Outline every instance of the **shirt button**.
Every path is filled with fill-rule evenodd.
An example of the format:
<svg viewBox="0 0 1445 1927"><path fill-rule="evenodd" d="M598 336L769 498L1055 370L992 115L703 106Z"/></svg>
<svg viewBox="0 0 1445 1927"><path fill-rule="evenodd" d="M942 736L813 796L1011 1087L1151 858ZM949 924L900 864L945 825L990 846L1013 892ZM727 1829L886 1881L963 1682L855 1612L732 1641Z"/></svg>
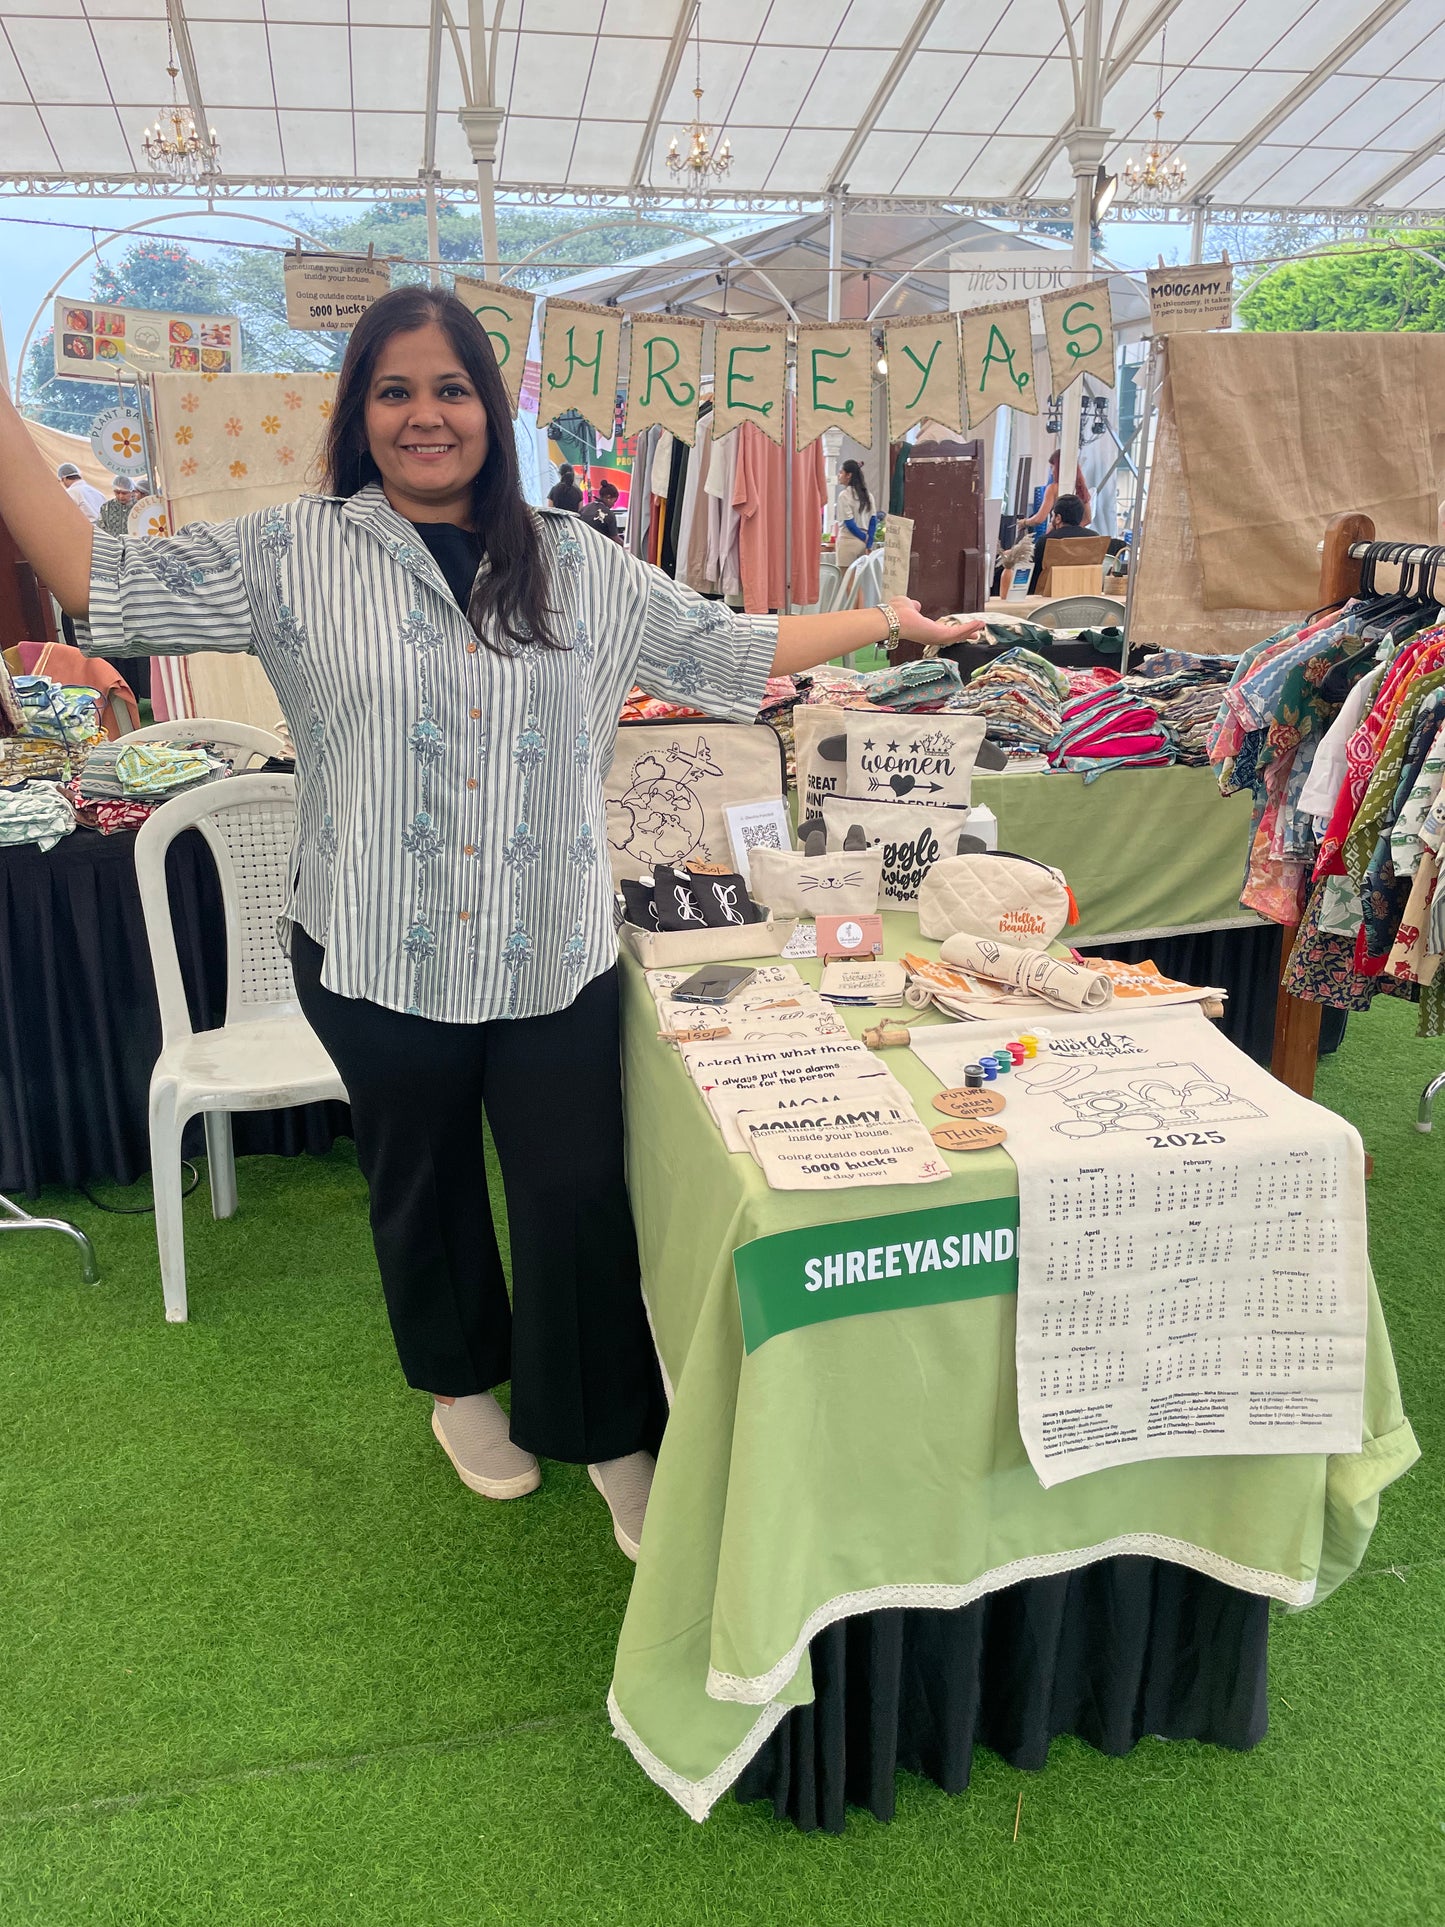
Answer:
<svg viewBox="0 0 1445 1927"><path fill-rule="evenodd" d="M464 910L459 913L459 921L465 922L470 920L471 912Z"/></svg>
<svg viewBox="0 0 1445 1927"><path fill-rule="evenodd" d="M466 781L466 787L470 790L475 790L478 786L478 779L469 777Z"/></svg>
<svg viewBox="0 0 1445 1927"><path fill-rule="evenodd" d="M482 713L479 707L470 708L469 714L472 719L480 719Z"/></svg>
<svg viewBox="0 0 1445 1927"><path fill-rule="evenodd" d="M475 846L470 844L464 845L464 855L470 857L475 854Z"/></svg>
<svg viewBox="0 0 1445 1927"><path fill-rule="evenodd" d="M467 644L467 652L471 654L477 654L479 646L476 641L472 641Z"/></svg>

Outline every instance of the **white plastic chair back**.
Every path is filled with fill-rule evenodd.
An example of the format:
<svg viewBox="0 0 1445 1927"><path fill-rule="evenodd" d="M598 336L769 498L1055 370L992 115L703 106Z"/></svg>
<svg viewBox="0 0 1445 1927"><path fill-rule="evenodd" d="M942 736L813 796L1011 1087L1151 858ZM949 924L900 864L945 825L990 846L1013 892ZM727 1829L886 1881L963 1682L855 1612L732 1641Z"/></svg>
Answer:
<svg viewBox="0 0 1445 1927"><path fill-rule="evenodd" d="M844 572L836 605L839 609L846 610L876 605L882 600L884 552L879 548L857 557Z"/></svg>
<svg viewBox="0 0 1445 1927"><path fill-rule="evenodd" d="M296 826L295 778L279 774L249 774L223 779L186 792L159 807L137 833L136 868L158 996L164 1044L167 1048L193 1034L179 963L166 882L166 852L177 835L194 826L205 838L215 859L223 898L227 951L227 1023L297 1014L299 1010L288 956L280 941L277 925L287 903L289 867Z"/></svg>
<svg viewBox="0 0 1445 1927"><path fill-rule="evenodd" d="M245 772L253 762L262 763L272 758L286 759L290 753L278 735L251 725L220 718L176 718L148 725L128 734L127 745L149 741L200 743L215 746L220 752L233 756L233 775Z"/></svg>

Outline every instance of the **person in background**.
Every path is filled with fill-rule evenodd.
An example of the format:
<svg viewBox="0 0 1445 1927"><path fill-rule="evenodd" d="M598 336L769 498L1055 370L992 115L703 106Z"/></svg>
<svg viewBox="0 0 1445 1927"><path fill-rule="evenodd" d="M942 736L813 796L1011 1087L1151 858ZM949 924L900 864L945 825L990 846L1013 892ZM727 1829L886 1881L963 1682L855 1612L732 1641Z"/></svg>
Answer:
<svg viewBox="0 0 1445 1927"><path fill-rule="evenodd" d="M1045 546L1048 540L1095 536L1098 532L1086 523L1087 510L1084 501L1077 494L1067 494L1057 499L1048 527L1039 532L1034 545L1034 564L1027 593L1036 594L1042 573Z"/></svg>
<svg viewBox="0 0 1445 1927"><path fill-rule="evenodd" d="M839 485L836 506L835 560L841 572L860 556L870 551L874 545L879 521L860 463L850 458L842 463L838 476Z"/></svg>
<svg viewBox="0 0 1445 1927"><path fill-rule="evenodd" d="M547 498L549 505L558 509L575 513L583 506L583 496L576 483L575 469L569 464L563 464L559 471L559 478Z"/></svg>
<svg viewBox="0 0 1445 1927"><path fill-rule="evenodd" d="M58 467L57 474L66 491L82 510L92 524L98 524L102 510L106 504L106 499L101 492L83 479L80 469L73 463L66 462Z"/></svg>
<svg viewBox="0 0 1445 1927"><path fill-rule="evenodd" d="M1047 530L1059 497L1059 477L1062 451L1055 449L1049 463L1049 480L1037 511L1019 523L1020 534L1027 529L1042 532ZM1092 498L1081 468L1077 468L1074 493L1083 504L1086 520L1092 506Z"/></svg>
<svg viewBox="0 0 1445 1927"><path fill-rule="evenodd" d="M135 499L130 478L119 474L113 479L111 500L103 504L98 518L99 526L112 535L123 536L128 532L129 515Z"/></svg>
<svg viewBox="0 0 1445 1927"><path fill-rule="evenodd" d="M620 526L614 510L619 497L617 486L604 479L599 485L592 501L577 511L581 519L614 541L621 541Z"/></svg>

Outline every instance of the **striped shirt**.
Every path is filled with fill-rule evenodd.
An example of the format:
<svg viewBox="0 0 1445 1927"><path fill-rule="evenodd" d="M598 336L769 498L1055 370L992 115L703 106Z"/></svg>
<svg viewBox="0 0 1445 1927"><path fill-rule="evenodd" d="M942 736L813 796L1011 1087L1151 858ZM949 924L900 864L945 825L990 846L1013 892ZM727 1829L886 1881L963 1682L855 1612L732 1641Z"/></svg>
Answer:
<svg viewBox="0 0 1445 1927"><path fill-rule="evenodd" d="M536 510L550 575L554 633L565 649L526 645L502 654L479 642L418 535L374 483L348 499L308 497L227 523L191 525L171 539L123 539L95 531L86 649L101 656L254 649L275 689L297 750L298 822L290 913L325 951L324 984L339 994L449 1023L532 1016L562 1008L616 957L603 787L625 694L633 684L725 719L754 719L776 647L777 619L739 616L681 586L565 512Z"/></svg>

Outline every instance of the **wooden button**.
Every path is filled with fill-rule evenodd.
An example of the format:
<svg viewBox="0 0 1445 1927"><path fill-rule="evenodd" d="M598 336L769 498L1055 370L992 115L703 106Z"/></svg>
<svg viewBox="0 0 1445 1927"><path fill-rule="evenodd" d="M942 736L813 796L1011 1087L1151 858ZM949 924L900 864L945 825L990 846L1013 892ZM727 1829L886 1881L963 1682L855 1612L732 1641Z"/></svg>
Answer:
<svg viewBox="0 0 1445 1927"><path fill-rule="evenodd" d="M470 920L471 912L464 910L459 913L459 920L465 922Z"/></svg>
<svg viewBox="0 0 1445 1927"><path fill-rule="evenodd" d="M475 855L475 846L470 844L464 845L464 854L469 857Z"/></svg>
<svg viewBox="0 0 1445 1927"><path fill-rule="evenodd" d="M470 778L466 782L466 787L470 790L475 790L478 786L478 779Z"/></svg>
<svg viewBox="0 0 1445 1927"><path fill-rule="evenodd" d="M479 646L476 641L472 641L467 644L467 652L473 654L477 653Z"/></svg>
<svg viewBox="0 0 1445 1927"><path fill-rule="evenodd" d="M479 719L482 713L480 707L474 707L470 709L469 714L472 719Z"/></svg>

